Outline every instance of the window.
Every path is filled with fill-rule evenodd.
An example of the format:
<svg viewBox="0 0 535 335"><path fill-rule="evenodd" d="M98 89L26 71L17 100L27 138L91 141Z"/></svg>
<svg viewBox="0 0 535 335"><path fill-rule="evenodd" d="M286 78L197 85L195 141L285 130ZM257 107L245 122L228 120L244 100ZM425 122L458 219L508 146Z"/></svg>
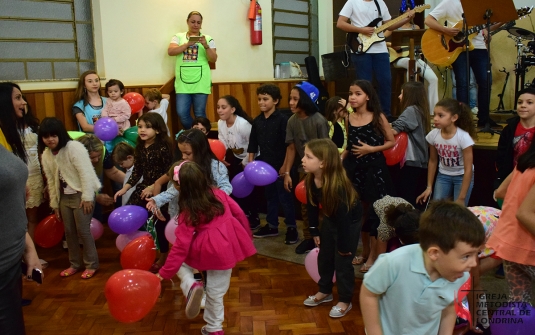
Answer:
<svg viewBox="0 0 535 335"><path fill-rule="evenodd" d="M304 74L306 72L304 58L313 55L319 60L318 35L318 0L272 0L272 8L274 64L279 64L283 62L293 61L301 65Z"/></svg>
<svg viewBox="0 0 535 335"><path fill-rule="evenodd" d="M53 0L45 1L23 0L0 0L0 80L23 81L56 80L69 80L79 78L80 74L91 69L95 69L95 57L93 37L93 28L91 8L91 0Z"/></svg>

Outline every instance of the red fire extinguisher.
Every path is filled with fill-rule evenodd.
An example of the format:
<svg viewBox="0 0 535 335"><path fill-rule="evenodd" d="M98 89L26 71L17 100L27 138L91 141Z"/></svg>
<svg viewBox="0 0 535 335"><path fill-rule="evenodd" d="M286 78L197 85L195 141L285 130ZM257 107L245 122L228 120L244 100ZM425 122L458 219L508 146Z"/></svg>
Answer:
<svg viewBox="0 0 535 335"><path fill-rule="evenodd" d="M251 0L248 16L250 23L251 45L262 45L262 13L260 4L256 0Z"/></svg>

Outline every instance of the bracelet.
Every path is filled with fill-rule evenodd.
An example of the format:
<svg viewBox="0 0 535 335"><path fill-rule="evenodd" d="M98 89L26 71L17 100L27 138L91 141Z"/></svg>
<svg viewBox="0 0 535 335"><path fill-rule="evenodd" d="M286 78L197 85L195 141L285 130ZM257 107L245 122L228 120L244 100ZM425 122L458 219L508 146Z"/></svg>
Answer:
<svg viewBox="0 0 535 335"><path fill-rule="evenodd" d="M289 175L291 173L287 172L284 172L285 175Z"/></svg>
<svg viewBox="0 0 535 335"><path fill-rule="evenodd" d="M432 189L432 187L431 186L427 186L426 190L427 189Z"/></svg>

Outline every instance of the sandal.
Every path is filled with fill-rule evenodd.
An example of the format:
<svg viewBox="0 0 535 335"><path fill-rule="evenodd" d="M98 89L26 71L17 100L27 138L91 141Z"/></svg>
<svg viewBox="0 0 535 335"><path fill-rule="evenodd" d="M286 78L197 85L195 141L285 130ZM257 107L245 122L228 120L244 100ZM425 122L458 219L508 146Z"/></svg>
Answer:
<svg viewBox="0 0 535 335"><path fill-rule="evenodd" d="M355 256L353 260L352 259L352 264L355 265L360 265L364 263L366 263L367 260L368 259L362 256Z"/></svg>
<svg viewBox="0 0 535 335"><path fill-rule="evenodd" d="M60 272L60 276L63 277L68 277L78 272L78 269L76 269L71 267L67 269Z"/></svg>
<svg viewBox="0 0 535 335"><path fill-rule="evenodd" d="M96 269L87 269L82 273L81 278L84 279L89 279L93 277L96 271Z"/></svg>
<svg viewBox="0 0 535 335"><path fill-rule="evenodd" d="M367 273L369 270L373 265L367 265L365 262L360 269L360 273Z"/></svg>

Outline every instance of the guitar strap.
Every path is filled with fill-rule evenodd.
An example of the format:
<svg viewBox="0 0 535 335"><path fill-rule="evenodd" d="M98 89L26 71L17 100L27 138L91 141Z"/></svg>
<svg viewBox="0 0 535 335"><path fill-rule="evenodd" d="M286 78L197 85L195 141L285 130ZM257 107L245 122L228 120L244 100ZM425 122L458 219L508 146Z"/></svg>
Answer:
<svg viewBox="0 0 535 335"><path fill-rule="evenodd" d="M374 2L377 8L378 12L378 17L381 18L382 18L382 13L380 7L380 5L379 5L377 0L374 0Z"/></svg>

